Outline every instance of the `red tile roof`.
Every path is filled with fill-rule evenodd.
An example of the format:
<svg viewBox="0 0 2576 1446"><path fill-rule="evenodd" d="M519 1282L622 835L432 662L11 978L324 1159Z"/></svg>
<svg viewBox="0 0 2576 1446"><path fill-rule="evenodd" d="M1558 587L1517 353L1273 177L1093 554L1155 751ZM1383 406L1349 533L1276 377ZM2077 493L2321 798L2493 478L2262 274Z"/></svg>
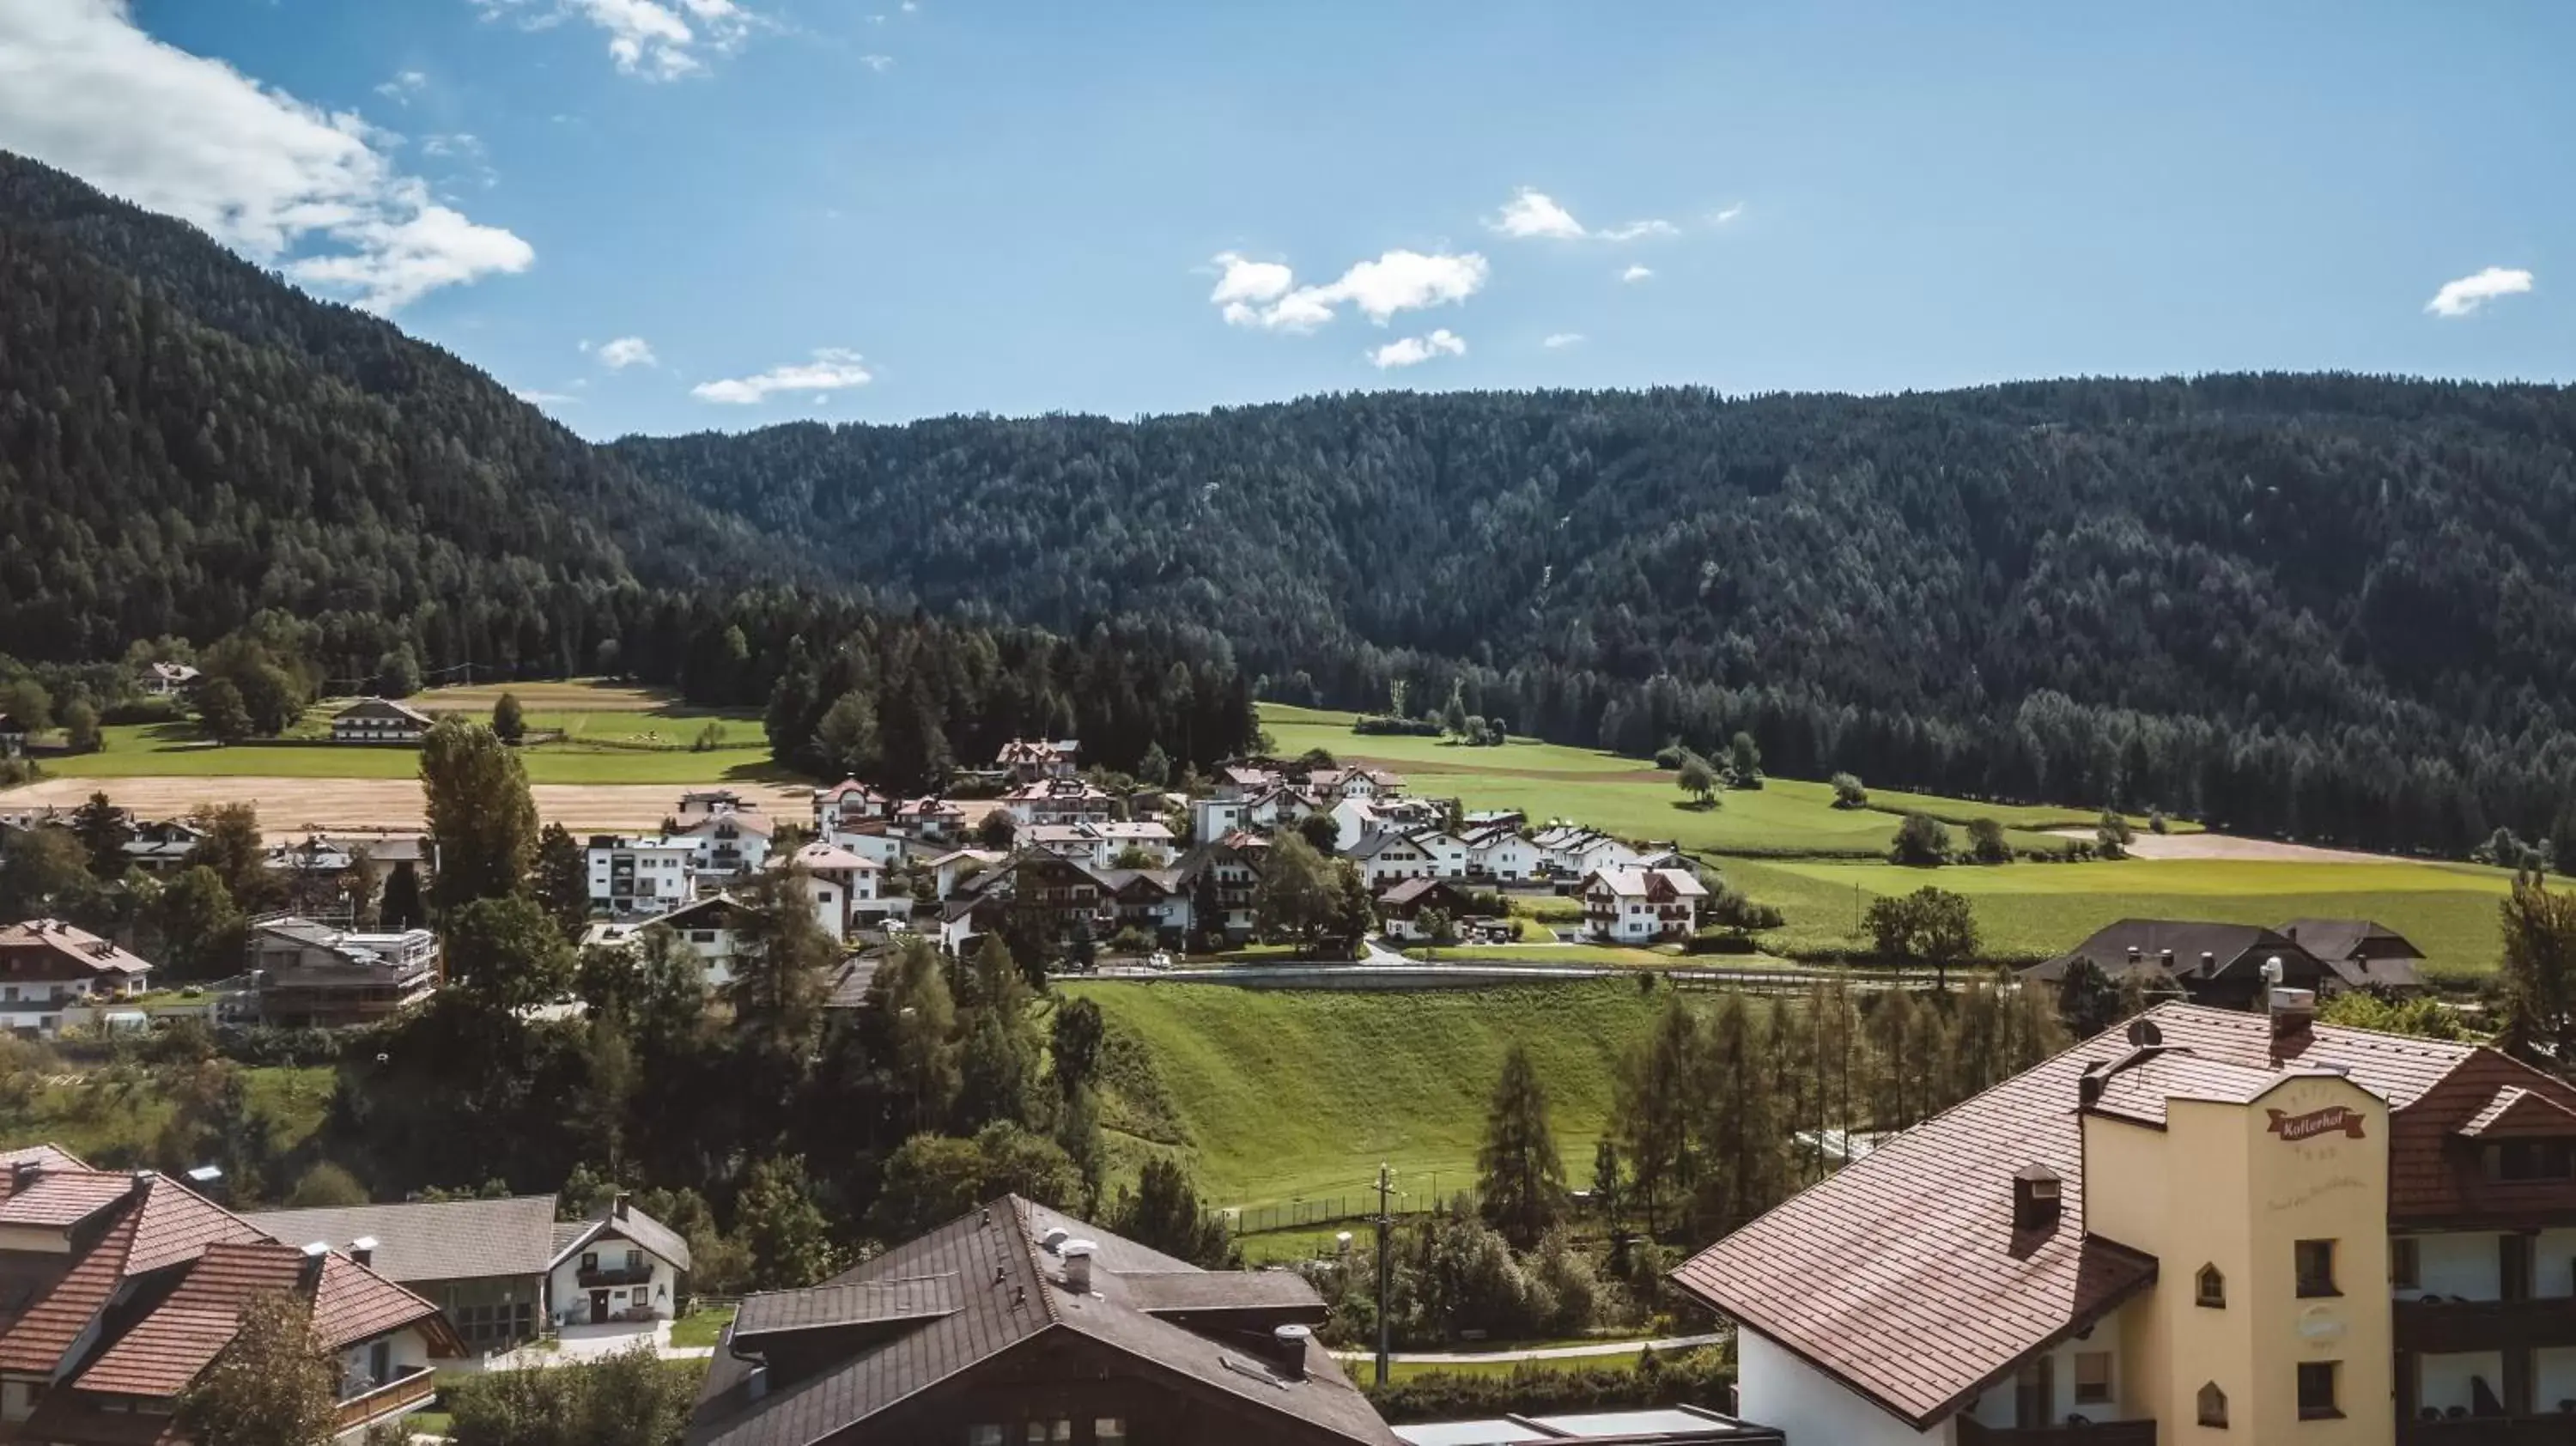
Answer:
<svg viewBox="0 0 2576 1446"><path fill-rule="evenodd" d="M137 1218L131 1211L110 1228L106 1235L0 1336L0 1370L51 1375L61 1364L65 1353L91 1325L125 1278L124 1263L131 1249Z"/></svg>
<svg viewBox="0 0 2576 1446"><path fill-rule="evenodd" d="M80 1171L76 1172L45 1172L25 1187L15 1188L0 1203L0 1226L24 1226L60 1229L74 1226L123 1199L136 1188L133 1177L119 1173Z"/></svg>
<svg viewBox="0 0 2576 1446"><path fill-rule="evenodd" d="M434 1336L447 1330L436 1306L423 1297L380 1276L336 1250L327 1256L314 1297L314 1327L323 1344L336 1350L406 1326L435 1324Z"/></svg>
<svg viewBox="0 0 2576 1446"><path fill-rule="evenodd" d="M2133 1053L2116 1030L2091 1040L1924 1123L1702 1252L1673 1273L1675 1284L1919 1427L1944 1419L2029 1354L2096 1320L2154 1278L2154 1262L2085 1232L2077 1082L2088 1069ZM2542 1187L2488 1182L2444 1142L2506 1086L2576 1106L2576 1090L2477 1046L2319 1026L2283 1044L2282 1067L2338 1070L2391 1105L2391 1220L2493 1212L2547 1202L2569 1209L2567 1181ZM2271 1024L2264 1015L2169 1004L2151 1012L2169 1052L2146 1068L2179 1093L2248 1097L2257 1073L2276 1077ZM2064 1218L2037 1240L2014 1234L2010 1183L2015 1170L2045 1165L2064 1179ZM2132 1115L2148 1108L2117 1075L2104 1093Z"/></svg>
<svg viewBox="0 0 2576 1446"><path fill-rule="evenodd" d="M209 1245L172 1294L149 1311L72 1382L78 1389L150 1397L177 1396L221 1351L237 1330L242 1306L262 1293L292 1291L298 1282L304 1259L296 1249L270 1243Z"/></svg>

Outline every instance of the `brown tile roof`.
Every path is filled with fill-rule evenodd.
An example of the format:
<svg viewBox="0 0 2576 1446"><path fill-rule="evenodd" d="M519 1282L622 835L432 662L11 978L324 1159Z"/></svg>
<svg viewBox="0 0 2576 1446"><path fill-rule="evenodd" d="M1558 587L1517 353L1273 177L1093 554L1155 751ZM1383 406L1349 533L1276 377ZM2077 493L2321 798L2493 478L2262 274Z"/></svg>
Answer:
<svg viewBox="0 0 2576 1446"><path fill-rule="evenodd" d="M313 1297L314 1330L327 1347L337 1350L410 1325L428 1326L440 1345L454 1344L444 1338L447 1329L436 1305L421 1296L390 1281L336 1250L327 1255Z"/></svg>
<svg viewBox="0 0 2576 1446"><path fill-rule="evenodd" d="M66 1352L92 1324L124 1279L124 1264L132 1245L137 1218L131 1211L0 1335L0 1371L52 1374L62 1363Z"/></svg>
<svg viewBox="0 0 2576 1446"><path fill-rule="evenodd" d="M258 1226L208 1201L176 1181L158 1177L151 1182L140 1211L134 1245L124 1267L125 1275L138 1275L187 1262L212 1243L247 1243L265 1238Z"/></svg>
<svg viewBox="0 0 2576 1446"><path fill-rule="evenodd" d="M118 1172L44 1172L30 1184L13 1189L0 1203L0 1226L70 1228L125 1198L135 1190L135 1178Z"/></svg>
<svg viewBox="0 0 2576 1446"><path fill-rule="evenodd" d="M72 1383L82 1390L155 1397L176 1396L216 1357L238 1328L239 1311L246 1302L261 1293L293 1291L298 1282L303 1259L296 1249L269 1243L210 1245L170 1296L153 1308L94 1360Z"/></svg>
<svg viewBox="0 0 2576 1446"><path fill-rule="evenodd" d="M1672 1274L1678 1286L1919 1427L1944 1418L2026 1356L2098 1318L2153 1278L2154 1262L2084 1232L2078 1081L2089 1067L2119 1060L2133 1049L2116 1030L2095 1038L1914 1128L1701 1253ZM2540 1196L2528 1186L2487 1184L2444 1150L2444 1139L2509 1084L2576 1104L2576 1091L2477 1046L2318 1026L2283 1047L2288 1068L2338 1070L2391 1105L2392 1217L2483 1209ZM2272 1064L2272 1027L2264 1015L2169 1004L2151 1012L2171 1053L2153 1066L2183 1088L2240 1091ZM2064 1218L2039 1241L2015 1238L2009 1184L2014 1172L2032 1164L2053 1169L2065 1182ZM2571 1187L2554 1183L2560 1210Z"/></svg>
<svg viewBox="0 0 2576 1446"><path fill-rule="evenodd" d="M2458 1128L2457 1134L2474 1139L2558 1138L2576 1135L2576 1110L2517 1086L2498 1090L2470 1120Z"/></svg>
<svg viewBox="0 0 2576 1446"><path fill-rule="evenodd" d="M720 1350L687 1437L690 1446L804 1446L852 1428L924 1393L964 1379L996 1356L1034 1338L1058 1336L1117 1354L1120 1374L1160 1379L1168 1388L1281 1415L1313 1437L1395 1446L1396 1440L1321 1347L1310 1344L1304 1379L1290 1380L1261 1363L1261 1336L1211 1337L1162 1319L1129 1289L1129 1276L1149 1278L1145 1298L1183 1293L1161 1277L1198 1273L1187 1263L1016 1197L1004 1197L810 1291L781 1293L794 1299L749 1298L743 1306L742 1355ZM808 1322L818 1331L844 1317L854 1326L892 1318L922 1322L898 1334L856 1332L847 1355L792 1379L765 1381L754 1393L754 1345L783 1338L779 1322ZM1302 1307L1320 1316L1321 1302L1301 1279L1213 1275L1207 1310L1229 1299L1264 1308ZM1094 1243L1092 1295L1066 1287L1059 1258L1041 1244L1052 1228ZM943 1309L950 1287L933 1279L954 1280L956 1309Z"/></svg>
<svg viewBox="0 0 2576 1446"><path fill-rule="evenodd" d="M146 960L93 933L58 920L42 919L0 926L0 958L7 958L11 974L21 978L58 979L96 979L103 975L112 982L148 972L153 966Z"/></svg>

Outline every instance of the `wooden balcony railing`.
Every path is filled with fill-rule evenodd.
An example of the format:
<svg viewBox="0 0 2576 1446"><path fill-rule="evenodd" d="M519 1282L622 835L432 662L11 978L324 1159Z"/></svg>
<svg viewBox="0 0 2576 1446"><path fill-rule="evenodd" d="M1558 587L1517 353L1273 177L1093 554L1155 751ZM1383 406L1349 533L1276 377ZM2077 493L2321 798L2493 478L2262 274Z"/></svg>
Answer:
<svg viewBox="0 0 2576 1446"><path fill-rule="evenodd" d="M2576 1412L2523 1417L2470 1417L2432 1421L2408 1421L2399 1423L2397 1436L2400 1446L2576 1446Z"/></svg>
<svg viewBox="0 0 2576 1446"><path fill-rule="evenodd" d="M1958 1441L1961 1446L2154 1446L2157 1441L2157 1422L2150 1420L2105 1422L2032 1428L1989 1428L1965 1416L1958 1419Z"/></svg>
<svg viewBox="0 0 2576 1446"><path fill-rule="evenodd" d="M2576 1345L2576 1297L2553 1297L2518 1301L2401 1300L2394 1303L2394 1331L2397 1350L2434 1354Z"/></svg>
<svg viewBox="0 0 2576 1446"><path fill-rule="evenodd" d="M422 1407L436 1394L435 1372L425 1366L411 1369L383 1385L339 1403L335 1409L334 1434L349 1431L380 1418Z"/></svg>
<svg viewBox="0 0 2576 1446"><path fill-rule="evenodd" d="M653 1273L650 1263L629 1266L622 1264L577 1268L576 1275L578 1284L584 1289L615 1287L649 1283Z"/></svg>

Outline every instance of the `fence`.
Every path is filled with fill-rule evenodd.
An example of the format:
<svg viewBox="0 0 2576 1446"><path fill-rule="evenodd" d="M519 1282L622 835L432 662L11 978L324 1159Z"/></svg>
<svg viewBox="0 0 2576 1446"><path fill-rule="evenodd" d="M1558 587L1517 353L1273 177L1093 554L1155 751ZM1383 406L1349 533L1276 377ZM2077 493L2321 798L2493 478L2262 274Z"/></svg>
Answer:
<svg viewBox="0 0 2576 1446"><path fill-rule="evenodd" d="M1283 1203L1219 1211L1232 1234L1248 1235L1331 1226L1362 1227L1374 1220L1378 1196L1373 1188L1353 1193L1298 1199ZM1430 1215L1453 1209L1473 1212L1479 1196L1473 1188L1439 1191L1435 1174L1430 1188L1415 1191L1395 1190L1388 1195L1388 1213L1398 1217Z"/></svg>

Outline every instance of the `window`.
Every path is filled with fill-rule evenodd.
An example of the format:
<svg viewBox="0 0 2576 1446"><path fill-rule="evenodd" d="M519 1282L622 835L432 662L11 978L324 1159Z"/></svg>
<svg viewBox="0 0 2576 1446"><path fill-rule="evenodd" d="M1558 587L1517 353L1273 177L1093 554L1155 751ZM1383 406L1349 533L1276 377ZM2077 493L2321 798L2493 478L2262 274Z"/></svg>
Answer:
<svg viewBox="0 0 2576 1446"><path fill-rule="evenodd" d="M595 1252L584 1252L581 1257L579 1269L582 1273L592 1273L597 1271L599 1267L599 1255Z"/></svg>
<svg viewBox="0 0 2576 1446"><path fill-rule="evenodd" d="M2203 1427L2223 1429L2228 1426L2228 1406L2226 1394L2213 1382L2204 1385L2198 1392L2197 1405L2198 1424Z"/></svg>
<svg viewBox="0 0 2576 1446"><path fill-rule="evenodd" d="M2490 1176L2505 1181L2566 1180L2576 1175L2576 1142L2565 1139L2508 1140L2487 1151Z"/></svg>
<svg viewBox="0 0 2576 1446"><path fill-rule="evenodd" d="M2328 1240L2303 1240L2295 1243L2295 1270L2297 1295L2303 1298L2337 1296L2341 1293L2336 1285L2335 1268L2336 1241Z"/></svg>
<svg viewBox="0 0 2576 1446"><path fill-rule="evenodd" d="M2413 1237L2396 1237L2390 1241L2390 1277L2392 1286L2401 1289L2420 1289L2420 1257L2419 1242Z"/></svg>
<svg viewBox="0 0 2576 1446"><path fill-rule="evenodd" d="M628 1271L640 1271L643 1267L643 1255L639 1249L630 1249L626 1252L625 1267Z"/></svg>
<svg viewBox="0 0 2576 1446"><path fill-rule="evenodd" d="M2339 1418L2343 1415L2337 1404L2339 1362L2308 1362L2297 1365L2297 1387L2299 1415L2302 1420Z"/></svg>
<svg viewBox="0 0 2576 1446"><path fill-rule="evenodd" d="M969 1426L967 1433L967 1446L1003 1446L1004 1438L1003 1428L999 1425L986 1424Z"/></svg>
<svg viewBox="0 0 2576 1446"><path fill-rule="evenodd" d="M2203 1266L2196 1276L2196 1303L2202 1307L2224 1309L2226 1304L2224 1275L2213 1265Z"/></svg>
<svg viewBox="0 0 2576 1446"><path fill-rule="evenodd" d="M2074 1357L2074 1401L2080 1405L2108 1405L2114 1400L2112 1353L2105 1351L2077 1352Z"/></svg>
<svg viewBox="0 0 2576 1446"><path fill-rule="evenodd" d="M1125 1423L1122 1417L1101 1417L1094 1420L1093 1439L1095 1446L1124 1446L1128 1439Z"/></svg>
<svg viewBox="0 0 2576 1446"><path fill-rule="evenodd" d="M1067 1418L1053 1421L1030 1421L1027 1426L1026 1441L1032 1446L1046 1446L1050 1443L1069 1443L1072 1439L1072 1421Z"/></svg>

